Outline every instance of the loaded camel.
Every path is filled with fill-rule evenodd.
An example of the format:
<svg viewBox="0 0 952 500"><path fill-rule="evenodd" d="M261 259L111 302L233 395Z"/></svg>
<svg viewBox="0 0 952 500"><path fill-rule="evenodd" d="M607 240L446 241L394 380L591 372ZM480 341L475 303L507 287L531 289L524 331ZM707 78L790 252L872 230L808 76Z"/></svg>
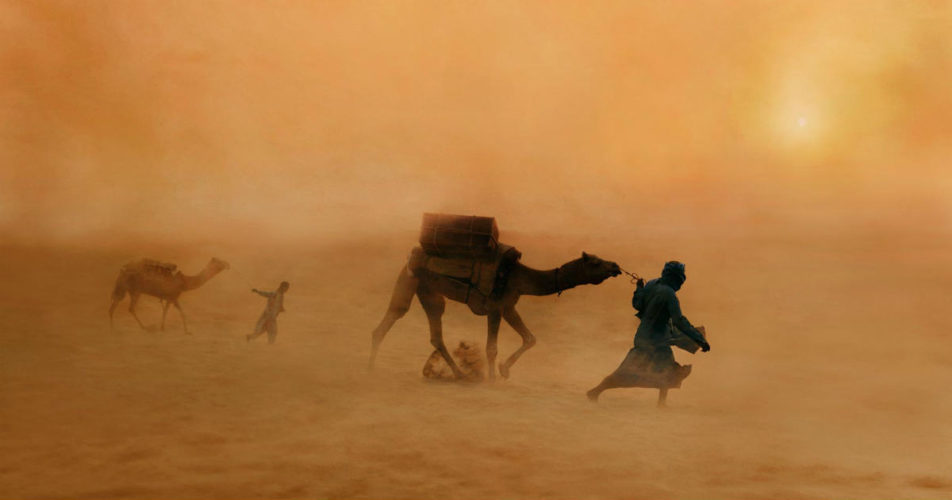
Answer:
<svg viewBox="0 0 952 500"><path fill-rule="evenodd" d="M213 257L197 275L186 275L176 269L175 265L148 259L143 259L125 264L120 270L112 295L112 302L109 309L110 325L112 327L113 313L117 305L128 293L130 297L129 310L141 328L146 329L136 314L135 308L141 293L159 298L163 307L161 329L164 330L166 315L170 305L174 305L181 315L184 331L188 333L186 319L178 300L183 292L198 288L223 270L229 269L230 265L226 262Z"/></svg>
<svg viewBox="0 0 952 500"><path fill-rule="evenodd" d="M452 283L452 278L431 272L424 267L406 266L399 274L387 312L372 334L372 349L369 366L373 368L378 349L385 336L396 321L405 315L409 308L414 295L418 297L429 321L431 344L441 353L457 379L463 379L464 375L450 355L443 341L441 318L445 309L445 299L466 303L475 314L488 317L488 332L486 350L490 381L495 379L495 361L497 354L497 338L501 320L505 320L522 338L522 344L506 361L499 364L499 372L504 378L508 378L510 369L522 354L536 343L535 337L525 325L514 307L522 295L542 296L556 294L579 285L602 283L605 279L622 274L617 264L583 252L582 257L566 263L558 268L544 271L530 268L518 262L514 263L504 287L499 295L482 300L467 300L468 293L462 291Z"/></svg>

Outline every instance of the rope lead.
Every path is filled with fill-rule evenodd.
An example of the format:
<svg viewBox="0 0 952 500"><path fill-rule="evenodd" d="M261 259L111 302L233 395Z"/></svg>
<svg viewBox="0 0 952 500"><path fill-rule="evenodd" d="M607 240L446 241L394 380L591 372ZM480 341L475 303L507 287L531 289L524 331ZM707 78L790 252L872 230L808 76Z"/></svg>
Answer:
<svg viewBox="0 0 952 500"><path fill-rule="evenodd" d="M630 283L632 284L636 284L640 279L641 281L641 277L635 273L627 271L619 266L619 268L622 272L630 277Z"/></svg>

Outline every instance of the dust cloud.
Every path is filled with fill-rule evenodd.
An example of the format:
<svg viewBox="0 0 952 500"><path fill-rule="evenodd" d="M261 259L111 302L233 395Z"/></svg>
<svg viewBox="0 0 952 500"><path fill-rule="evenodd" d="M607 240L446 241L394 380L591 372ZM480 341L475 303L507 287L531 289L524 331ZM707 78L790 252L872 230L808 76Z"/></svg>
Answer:
<svg viewBox="0 0 952 500"><path fill-rule="evenodd" d="M952 204L947 131L952 119L952 6L943 2L665 4L513 2L56 2L0 2L0 423L0 491L17 498L528 498L934 498L952 494L950 319L944 314L952 281ZM384 340L375 372L365 371L371 337L426 210L497 216L503 241L523 251L523 263L544 270L590 252L651 278L672 258L687 262L688 281L679 295L688 318L707 327L713 351L675 356L695 371L657 412L652 390L613 390L592 406L583 394L622 360L636 327L626 278L571 290L558 297L525 297L518 310L540 342L514 366L510 380L464 386L426 382L420 373L430 350L425 317L417 302ZM141 331L121 303L111 331L106 312L119 266L139 256L169 261L194 274L213 256L232 267L181 299L193 335L184 335L176 310L170 311L166 331ZM244 341L265 303L250 288L274 289L282 279L291 282L275 346ZM452 303L443 319L447 345L485 341L485 320ZM142 298L137 311L147 326L159 324L159 301ZM502 357L516 349L519 337L505 324L499 336Z"/></svg>

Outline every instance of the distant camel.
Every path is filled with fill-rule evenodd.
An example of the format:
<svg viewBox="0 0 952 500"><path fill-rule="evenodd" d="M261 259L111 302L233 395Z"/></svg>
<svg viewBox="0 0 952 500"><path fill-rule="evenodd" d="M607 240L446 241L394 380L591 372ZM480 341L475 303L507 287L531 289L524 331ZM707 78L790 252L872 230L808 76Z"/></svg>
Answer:
<svg viewBox="0 0 952 500"><path fill-rule="evenodd" d="M622 274L617 264L583 252L582 257L569 262L555 269L545 271L535 270L515 261L504 288L497 298L491 297L484 300L476 294L468 294L449 278L432 272L424 268L410 270L410 266L405 266L398 277L388 309L383 319L372 334L372 350L368 366L373 367L378 349L386 334L397 320L406 314L415 293L419 299L429 320L431 343L442 355L458 379L465 378L443 343L441 318L445 309L445 298L467 304L474 314L488 316L488 335L486 349L490 381L495 379L495 361L497 353L497 337L501 319L505 319L522 338L522 345L504 362L499 364L499 371L504 378L508 378L510 368L524 352L535 344L536 339L523 322L515 307L521 295L532 295L541 296L555 294L582 284L599 284L608 278Z"/></svg>
<svg viewBox="0 0 952 500"><path fill-rule="evenodd" d="M161 329L164 330L166 315L170 304L174 305L181 315L185 332L189 334L184 313L178 301L179 296L185 291L191 290L199 287L223 270L227 269L231 266L226 262L213 257L197 275L191 276L184 275L181 271L175 271L177 266L148 259L143 259L128 263L121 268L112 293L112 302L109 309L110 323L112 327L113 313L117 305L128 293L130 297L129 310L141 328L146 329L134 311L141 293L159 298L163 306Z"/></svg>

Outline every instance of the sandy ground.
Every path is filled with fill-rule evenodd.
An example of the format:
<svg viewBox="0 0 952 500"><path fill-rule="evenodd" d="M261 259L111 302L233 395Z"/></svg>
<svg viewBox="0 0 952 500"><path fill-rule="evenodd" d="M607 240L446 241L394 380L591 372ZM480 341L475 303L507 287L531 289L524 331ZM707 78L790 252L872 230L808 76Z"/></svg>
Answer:
<svg viewBox="0 0 952 500"><path fill-rule="evenodd" d="M695 371L680 390L672 391L668 410L656 410L653 390L609 390L597 406L586 401L583 392L616 366L628 349L636 322L628 303L632 286L622 278L569 291L560 297L524 297L519 311L540 342L515 365L511 380L464 386L423 381L420 370L430 351L424 315L417 302L385 339L376 371L365 371L371 331L383 312L397 272L414 240L413 234L363 241L333 241L294 248L214 244L55 248L4 247L0 281L0 497L11 498L952 498L952 351L948 350L952 326L946 307L952 279L952 255L947 237L868 231L763 235L722 230L703 234L676 232L626 240L520 234L503 235L523 252L526 265L547 269L589 251L653 278L669 256L687 261L689 278L680 296L689 319L708 328L714 350L706 354L675 354ZM186 271L197 271L212 255L230 261L233 268L182 299L194 334L186 337L173 310L166 332L141 332L122 306L113 332L105 315L116 270L124 262L143 255L173 261ZM244 340L265 302L247 289L275 287L282 278L291 282L276 346ZM446 341L484 340L485 323L457 303L445 315ZM145 323L158 324L159 302L146 298L139 310ZM516 348L518 336L505 324L500 335L501 356Z"/></svg>

